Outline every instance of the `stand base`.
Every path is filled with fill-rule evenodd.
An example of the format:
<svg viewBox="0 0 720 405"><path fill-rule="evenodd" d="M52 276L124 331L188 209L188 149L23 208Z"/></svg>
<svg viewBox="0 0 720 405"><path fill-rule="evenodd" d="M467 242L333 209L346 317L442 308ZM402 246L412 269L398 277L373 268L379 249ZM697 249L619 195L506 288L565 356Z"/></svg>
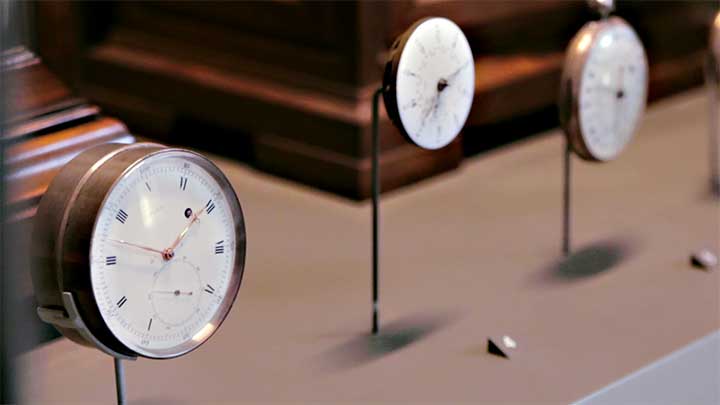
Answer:
<svg viewBox="0 0 720 405"><path fill-rule="evenodd" d="M137 356L130 356L119 353L107 347L94 336L89 330L80 316L72 294L68 292L62 292L62 298L65 310L66 311L40 307L37 308L37 313L41 320L60 328L73 330L101 351L117 359L132 360L136 360Z"/></svg>

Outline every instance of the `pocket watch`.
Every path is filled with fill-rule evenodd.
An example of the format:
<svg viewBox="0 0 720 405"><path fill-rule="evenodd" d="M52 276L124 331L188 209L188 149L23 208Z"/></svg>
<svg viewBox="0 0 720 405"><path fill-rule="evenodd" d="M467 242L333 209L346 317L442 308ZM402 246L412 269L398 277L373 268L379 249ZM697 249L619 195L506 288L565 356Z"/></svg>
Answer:
<svg viewBox="0 0 720 405"><path fill-rule="evenodd" d="M419 20L399 36L392 46L385 68L383 80L383 91L384 103L390 119L407 139L418 146L427 149L439 149L450 143L459 133L467 120L474 96L475 80L474 61L469 43L460 28L447 18L432 17Z"/></svg>
<svg viewBox="0 0 720 405"><path fill-rule="evenodd" d="M89 149L68 163L53 180L38 207L33 235L33 281L41 319L54 325L61 333L75 342L95 347L118 358L171 358L185 354L201 345L216 331L229 312L239 290L245 262L246 236L242 210L234 190L222 172L209 160L194 152L147 143L128 145L108 144Z"/></svg>
<svg viewBox="0 0 720 405"><path fill-rule="evenodd" d="M608 161L617 157L631 140L645 109L648 83L648 64L643 46L638 36L629 24L619 17L611 17L587 23L573 38L567 50L562 76L559 106L561 124L568 138L570 146L581 158L592 161Z"/></svg>
<svg viewBox="0 0 720 405"><path fill-rule="evenodd" d="M718 12L714 18L710 28L709 43L709 50L708 54L709 62L709 70L707 73L712 75L713 82L718 82L718 76L720 76L720 62L719 64L720 56L720 12Z"/></svg>

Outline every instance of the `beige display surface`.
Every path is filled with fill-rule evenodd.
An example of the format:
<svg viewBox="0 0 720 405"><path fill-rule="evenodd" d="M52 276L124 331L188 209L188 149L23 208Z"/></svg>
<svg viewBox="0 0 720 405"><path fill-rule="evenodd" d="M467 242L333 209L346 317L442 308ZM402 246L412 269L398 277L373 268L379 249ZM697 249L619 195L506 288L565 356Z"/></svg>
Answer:
<svg viewBox="0 0 720 405"><path fill-rule="evenodd" d="M222 328L205 346L179 360L126 362L128 403L223 401L272 402L325 400L335 402L549 401L566 403L580 398L720 327L720 271L706 272L689 268L689 253L701 247L719 248L720 208L707 189L707 106L703 91L692 91L651 106L633 142L618 160L602 165L576 161L573 182L573 252L592 246L616 253L616 263L609 270L583 275L551 270L561 251L561 175L564 140L560 130L472 159L460 170L384 196L382 218L382 331L400 333L398 341L428 332L404 348L387 353L368 343L370 284L370 205L349 202L259 173L224 159L214 159L242 195L249 234L246 272L241 295ZM106 355L62 339L36 349L21 357L23 398L30 401L114 401L113 363ZM485 353L487 336L508 335L519 344L517 354L508 360Z"/></svg>

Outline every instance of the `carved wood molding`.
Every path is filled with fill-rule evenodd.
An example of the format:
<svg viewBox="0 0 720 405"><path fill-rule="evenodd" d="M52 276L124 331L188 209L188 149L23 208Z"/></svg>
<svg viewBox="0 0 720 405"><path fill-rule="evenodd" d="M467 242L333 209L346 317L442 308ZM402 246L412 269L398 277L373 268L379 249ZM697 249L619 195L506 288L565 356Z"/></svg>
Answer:
<svg viewBox="0 0 720 405"><path fill-rule="evenodd" d="M7 188L8 218L11 222L21 221L33 217L38 202L51 180L64 164L86 148L106 142L133 142L134 139L120 121L99 115L99 108L73 96L72 92L41 63L40 59L24 48L15 48L7 52L3 59L7 64L8 98L12 100L6 133L2 142L6 143L5 178Z"/></svg>

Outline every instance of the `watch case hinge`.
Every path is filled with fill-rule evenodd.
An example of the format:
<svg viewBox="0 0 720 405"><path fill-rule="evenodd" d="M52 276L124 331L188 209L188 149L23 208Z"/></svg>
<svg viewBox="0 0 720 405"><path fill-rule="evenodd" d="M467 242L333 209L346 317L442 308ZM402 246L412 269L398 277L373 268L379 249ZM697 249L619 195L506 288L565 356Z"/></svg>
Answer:
<svg viewBox="0 0 720 405"><path fill-rule="evenodd" d="M67 292L62 292L62 299L65 310L40 307L37 308L37 313L40 319L45 322L61 328L74 329L84 338L103 352L116 358L128 360L135 360L137 356L131 356L119 353L107 347L94 336L89 330L80 316L74 299L71 293Z"/></svg>

